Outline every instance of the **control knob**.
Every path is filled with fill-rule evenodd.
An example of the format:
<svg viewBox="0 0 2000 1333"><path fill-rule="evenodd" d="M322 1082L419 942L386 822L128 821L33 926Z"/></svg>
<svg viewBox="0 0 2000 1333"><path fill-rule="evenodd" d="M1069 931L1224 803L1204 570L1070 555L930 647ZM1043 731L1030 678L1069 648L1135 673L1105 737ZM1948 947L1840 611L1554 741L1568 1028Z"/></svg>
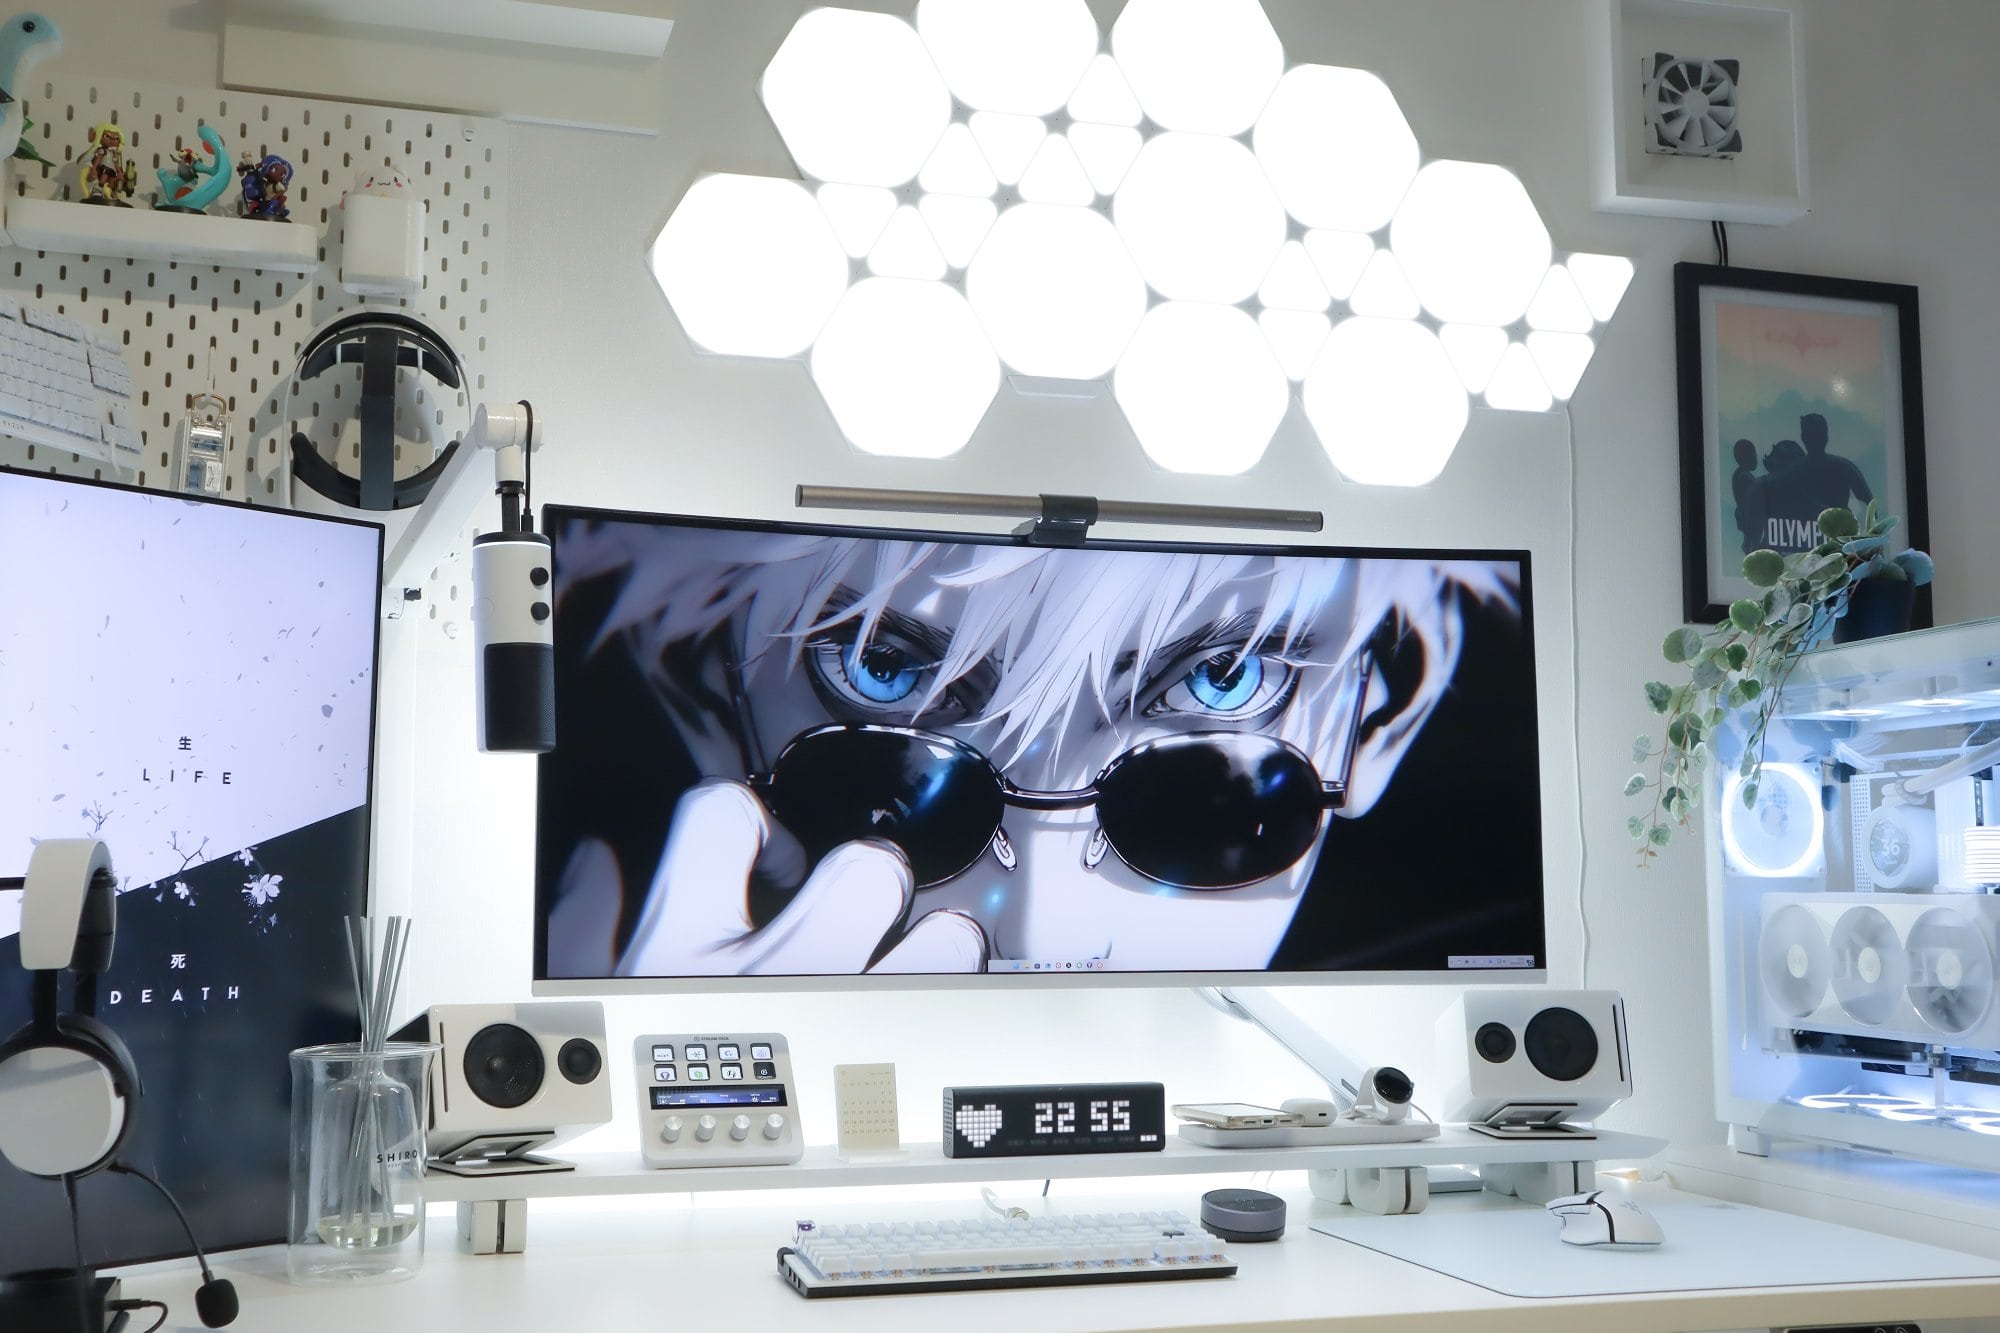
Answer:
<svg viewBox="0 0 2000 1333"><path fill-rule="evenodd" d="M714 1116L705 1114L700 1117L696 1124L696 1138L702 1142L707 1142L713 1139L718 1123Z"/></svg>
<svg viewBox="0 0 2000 1333"><path fill-rule="evenodd" d="M781 1114L773 1112L766 1117L762 1129L763 1136L770 1140L775 1140L781 1137L785 1124L785 1117Z"/></svg>
<svg viewBox="0 0 2000 1333"><path fill-rule="evenodd" d="M732 1118L730 1133L732 1139L739 1142L747 1139L749 1135L751 1124L750 1118L745 1114L739 1114Z"/></svg>
<svg viewBox="0 0 2000 1333"><path fill-rule="evenodd" d="M664 1142L671 1143L677 1142L681 1137L684 1126L682 1118L678 1116L668 1116L664 1122L660 1131L660 1137Z"/></svg>

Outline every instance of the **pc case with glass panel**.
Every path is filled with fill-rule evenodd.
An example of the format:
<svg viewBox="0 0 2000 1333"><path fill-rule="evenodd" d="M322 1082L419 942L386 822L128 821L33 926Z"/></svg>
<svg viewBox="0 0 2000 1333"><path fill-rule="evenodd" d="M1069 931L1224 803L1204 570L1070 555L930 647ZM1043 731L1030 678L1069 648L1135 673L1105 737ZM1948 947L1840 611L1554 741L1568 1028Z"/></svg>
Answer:
<svg viewBox="0 0 2000 1333"><path fill-rule="evenodd" d="M1815 1140L2000 1170L2000 1001L1994 982L2000 947L2000 804L1994 779L2000 760L2000 619L1818 649L1801 658L1773 710L1756 807L1745 807L1736 762L1745 738L1741 724L1718 746L1722 758L1709 792L1708 844L1718 1113L1740 1149L1760 1153L1771 1136Z"/></svg>

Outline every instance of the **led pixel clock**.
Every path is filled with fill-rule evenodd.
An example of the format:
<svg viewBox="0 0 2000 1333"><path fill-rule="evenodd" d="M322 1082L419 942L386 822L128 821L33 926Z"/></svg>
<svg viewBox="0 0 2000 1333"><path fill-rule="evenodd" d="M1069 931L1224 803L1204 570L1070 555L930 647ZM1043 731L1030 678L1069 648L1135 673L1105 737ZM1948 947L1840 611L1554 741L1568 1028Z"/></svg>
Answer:
<svg viewBox="0 0 2000 1333"><path fill-rule="evenodd" d="M1159 1082L1079 1084L1037 1084L945 1088L943 1095L943 1140L945 1156L954 1158L1032 1156L1089 1153L1162 1151L1165 1137L1164 1087Z"/></svg>

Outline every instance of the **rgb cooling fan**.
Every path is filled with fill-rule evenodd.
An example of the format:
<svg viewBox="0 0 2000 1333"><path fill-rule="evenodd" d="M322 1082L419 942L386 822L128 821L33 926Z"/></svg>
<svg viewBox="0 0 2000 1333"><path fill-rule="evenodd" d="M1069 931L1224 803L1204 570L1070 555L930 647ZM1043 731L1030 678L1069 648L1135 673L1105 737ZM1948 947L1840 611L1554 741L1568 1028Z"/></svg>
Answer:
<svg viewBox="0 0 2000 1333"><path fill-rule="evenodd" d="M1686 59L1667 53L1654 53L1644 61L1642 88L1646 121L1646 151L1653 154L1730 158L1742 152L1742 139L1738 124L1737 91L1741 62L1734 59Z"/></svg>
<svg viewBox="0 0 2000 1333"><path fill-rule="evenodd" d="M1907 979L1908 965L1902 942L1889 918L1873 907L1854 907L1843 913L1836 924L1831 942L1834 961L1832 983L1841 1006L1857 1023L1879 1027L1888 1020Z"/></svg>
<svg viewBox="0 0 2000 1333"><path fill-rule="evenodd" d="M1994 973L1992 955L1978 928L1963 915L1946 907L1926 911L1911 929L1906 943L1909 999L1923 1020L1941 1033L1954 1035L1969 1031L1981 1022L1992 1002Z"/></svg>
<svg viewBox="0 0 2000 1333"><path fill-rule="evenodd" d="M1780 1014L1789 1019L1804 1019L1818 1008L1825 994L1832 972L1832 957L1824 931L1818 919L1806 909L1793 903L1779 909L1765 922L1758 944L1759 969L1767 996Z"/></svg>

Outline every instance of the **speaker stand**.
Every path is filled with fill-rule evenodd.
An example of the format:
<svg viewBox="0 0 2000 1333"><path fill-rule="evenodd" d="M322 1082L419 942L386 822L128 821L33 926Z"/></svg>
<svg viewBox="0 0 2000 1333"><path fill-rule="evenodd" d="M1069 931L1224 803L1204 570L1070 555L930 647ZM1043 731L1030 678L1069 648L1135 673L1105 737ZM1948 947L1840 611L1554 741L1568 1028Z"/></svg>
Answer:
<svg viewBox="0 0 2000 1333"><path fill-rule="evenodd" d="M541 1174L576 1170L574 1162L526 1153L497 1157L433 1158L427 1162L425 1170L474 1179L516 1175Z"/></svg>

